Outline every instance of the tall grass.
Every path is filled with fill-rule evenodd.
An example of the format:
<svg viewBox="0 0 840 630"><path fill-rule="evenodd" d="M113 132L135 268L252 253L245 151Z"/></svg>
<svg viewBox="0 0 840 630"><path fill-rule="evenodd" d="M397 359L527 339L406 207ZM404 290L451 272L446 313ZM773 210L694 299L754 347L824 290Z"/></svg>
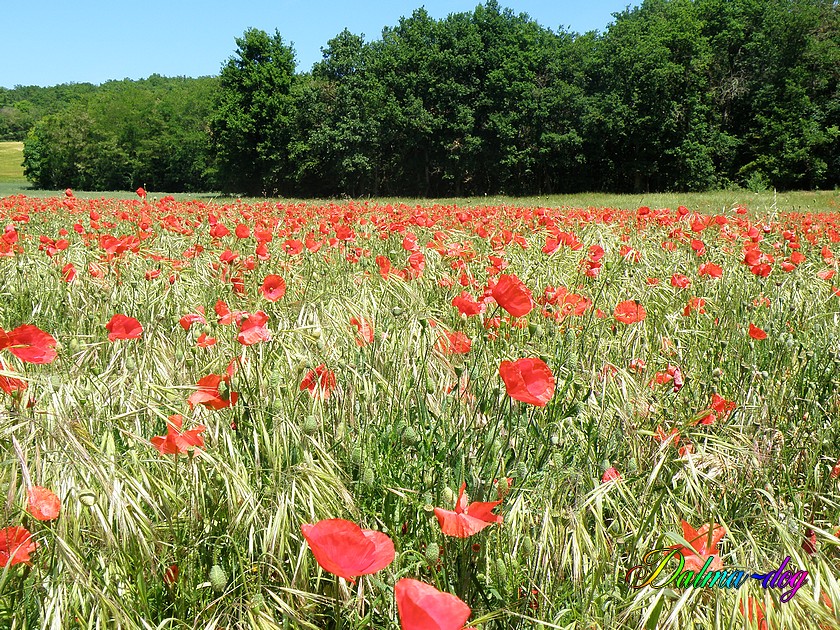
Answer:
<svg viewBox="0 0 840 630"><path fill-rule="evenodd" d="M828 475L840 456L840 299L815 274L826 267L819 254L826 231L810 246L792 206L767 198L750 220L774 223L766 243L778 242L785 226L800 231L807 260L788 274L777 268L765 280L740 264L741 248L712 229L701 233L708 251L701 260L686 244L671 253L659 247L674 226L635 226L634 214L569 223L586 247L598 243L607 251L600 276L587 279L579 263L587 249L544 255L545 230L510 206L485 212L525 236L529 248L506 247L508 266L539 295L547 284L588 295L593 305L583 316L551 321L534 310L523 328L502 320L497 336L477 318L462 318L450 302L464 287L441 287L453 259L424 248L427 268L415 280L383 279L373 259L384 254L401 266L406 257L398 230L381 240L367 219L388 214L385 205L160 204L81 201L70 211L56 201L6 200L0 212L5 222L25 208L32 221L18 224L24 251L0 259L0 327L34 323L59 339L59 358L49 366L13 366L29 383L26 393L0 398L0 450L5 523L30 527L39 545L31 567L16 564L0 573L0 619L10 628L396 628L393 585L401 576L422 579L467 601L477 628L758 628L739 612L751 596L763 603L770 628L840 627L837 616L821 598L840 604L838 481ZM788 604L752 579L742 590L628 588L623 577L650 550L683 543L681 520L695 526L720 522L727 532L721 546L723 565L767 572L789 554L792 565L810 571L807 583ZM271 260L243 275L245 295L236 295L213 267L225 247L251 254L254 242L210 238L207 215L214 214L231 227L253 215L280 217L279 227L304 235L335 213L347 213L357 242L288 257L278 232L270 245ZM300 524L338 516L387 533L395 542L398 558L385 571L350 584L320 570L300 533ZM544 409L511 400L497 372L500 360L543 356L557 380L556 394ZM466 540L443 537L432 508L451 508L462 480L472 500L502 500L503 523ZM77 220L90 232L90 208L116 224L110 234L136 234L140 215L151 215L154 237L111 261L72 232ZM217 325L212 308L222 298L235 309L267 312L273 340L245 348L236 341L236 327ZM229 410L189 409L186 400L202 376L223 373L234 356L241 359L229 387L241 397ZM206 425L205 447L177 457L160 455L148 440L165 432L167 416L184 414L185 426ZM448 243L460 242L476 252L466 267L482 291L492 247L467 224L459 227L442 218ZM26 514L25 468L35 484L52 488L62 498L61 516L41 524ZM338 386L328 399L313 398L299 386L307 371L322 363L336 372ZM108 342L104 324L117 312L136 317L144 327L142 339ZM443 330L463 330L474 342L468 355L444 355L435 346ZM627 326L611 317L617 302L637 298L649 312L645 321ZM737 404L733 413L710 425L698 424L714 392ZM284 276L289 292L277 303L263 301L257 288L270 272ZM685 196L682 203L739 220L730 201ZM201 220L191 235L168 231L157 221L172 213ZM64 227L71 245L50 259L38 247L40 234L55 238ZM376 331L373 344L358 346L349 318L370 318ZM671 364L686 375L685 387L650 382ZM202 305L209 323L184 332L177 320ZM206 249L180 269L149 254L175 259L197 242ZM694 444L694 452L681 455L675 442L654 439L659 426ZM725 269L720 280L696 275L700 261L715 261ZM836 196L815 195L812 212L836 213ZM681 315L690 296L704 297L706 314ZM215 347L197 348L194 341L202 329L219 339ZM690 290L670 286L675 271L692 277ZM751 321L769 333L765 341L751 340L746 331ZM386 222L408 222L413 210L399 206ZM62 280L61 267L71 261L79 273L70 285ZM621 244L642 252L638 264L618 255ZM408 225L424 245L436 229ZM802 547L808 527L816 533L816 554ZM602 484L603 472L616 467L624 479ZM357 262L346 260L353 247L371 250ZM214 565L224 571L224 585L209 579ZM103 279L89 275L92 262L107 270ZM634 358L648 364L641 374L628 367ZM160 278L145 280L147 270L162 267ZM166 580L171 565L179 566L175 583ZM494 304L486 314L504 316ZM835 213L814 222L838 221Z"/></svg>

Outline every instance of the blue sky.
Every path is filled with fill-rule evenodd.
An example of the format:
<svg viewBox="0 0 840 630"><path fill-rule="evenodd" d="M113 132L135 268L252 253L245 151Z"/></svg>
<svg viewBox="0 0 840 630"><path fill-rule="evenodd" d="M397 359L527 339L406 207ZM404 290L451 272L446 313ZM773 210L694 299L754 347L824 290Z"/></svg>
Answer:
<svg viewBox="0 0 840 630"><path fill-rule="evenodd" d="M450 13L473 10L479 0L411 0L340 2L333 0L244 0L240 2L213 0L151 0L128 2L117 0L4 0L2 11L4 26L0 42L0 86L49 85L72 82L100 83L112 79L140 79L155 73L167 76L192 76L217 75L223 63L235 50L234 38L251 26L273 33L276 28L287 42L293 42L300 71L307 70L321 58L321 47L345 27L355 33L364 33L367 41L378 39L383 27L396 25L400 17L423 5L435 19ZM615 13L640 3L621 0L500 0L500 5L529 15L544 26L555 29L562 26L573 31L605 30Z"/></svg>

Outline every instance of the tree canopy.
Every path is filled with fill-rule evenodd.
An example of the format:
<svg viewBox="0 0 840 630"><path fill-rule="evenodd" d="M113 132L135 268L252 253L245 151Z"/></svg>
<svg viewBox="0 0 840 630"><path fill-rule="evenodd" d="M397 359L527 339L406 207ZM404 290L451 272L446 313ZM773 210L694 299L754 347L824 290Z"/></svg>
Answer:
<svg viewBox="0 0 840 630"><path fill-rule="evenodd" d="M829 0L647 0L618 14L603 32L577 33L546 28L524 13L517 14L491 0L473 10L436 19L420 8L370 41L345 29L324 45L322 59L308 72L296 72L294 52L279 34L249 28L236 42L236 52L222 65L220 77L193 80L156 77L137 82L0 90L0 137L19 137L26 127L26 173L36 184L47 187L128 188L142 184L165 191L212 189L245 194L314 196L518 194L605 190L617 191L696 190L732 186L792 189L840 186L840 6Z"/></svg>

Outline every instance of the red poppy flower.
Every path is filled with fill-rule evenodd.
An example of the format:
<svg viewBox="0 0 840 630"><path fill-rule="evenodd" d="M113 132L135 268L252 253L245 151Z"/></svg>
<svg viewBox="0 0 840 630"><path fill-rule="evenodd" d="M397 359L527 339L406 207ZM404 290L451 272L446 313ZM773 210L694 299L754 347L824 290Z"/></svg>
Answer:
<svg viewBox="0 0 840 630"><path fill-rule="evenodd" d="M237 238L242 239L247 239L250 235L250 230L248 226L244 224L238 224L235 229L234 232Z"/></svg>
<svg viewBox="0 0 840 630"><path fill-rule="evenodd" d="M178 580L179 572L179 568L177 564L171 564L165 571L163 577L164 583L170 586L174 585Z"/></svg>
<svg viewBox="0 0 840 630"><path fill-rule="evenodd" d="M361 320L355 317L350 318L350 324L356 328L356 344L359 346L364 346L373 342L374 338L374 329L373 324L369 319L363 318Z"/></svg>
<svg viewBox="0 0 840 630"><path fill-rule="evenodd" d="M270 341L272 336L269 330L265 327L268 317L266 313L261 310L249 315L240 325L240 331L236 339L243 345L249 346L259 342Z"/></svg>
<svg viewBox="0 0 840 630"><path fill-rule="evenodd" d="M509 313L515 317L522 317L528 314L533 308L532 291L515 275L504 274L499 277L498 281L492 290L492 295L496 302Z"/></svg>
<svg viewBox="0 0 840 630"><path fill-rule="evenodd" d="M700 265L699 271L698 275L703 276L708 276L712 278L721 278L723 270L721 266L715 264L710 262L708 262Z"/></svg>
<svg viewBox="0 0 840 630"><path fill-rule="evenodd" d="M276 302L284 296L286 291L286 284L283 278L277 275L269 275L265 277L259 291L265 299L271 302Z"/></svg>
<svg viewBox="0 0 840 630"><path fill-rule="evenodd" d="M220 391L220 386L222 382L229 384L231 376L227 375L225 377L215 374L209 374L198 381L197 385L198 390L188 397L188 403L191 409L198 404L202 404L207 408L213 410L218 410L227 408L235 404L238 399L238 392L227 392L224 396Z"/></svg>
<svg viewBox="0 0 840 630"><path fill-rule="evenodd" d="M389 258L385 256L381 255L375 258L375 262L379 268L379 272L382 278L387 280L392 272L392 264Z"/></svg>
<svg viewBox="0 0 840 630"><path fill-rule="evenodd" d="M199 306L196 313L190 313L182 317L179 321L182 328L187 332L194 323L206 324L206 320L204 316L204 307Z"/></svg>
<svg viewBox="0 0 840 630"><path fill-rule="evenodd" d="M499 373L505 384L508 396L518 401L542 407L546 405L553 396L555 391L555 380L549 367L540 358L521 358L514 362L502 361L499 367Z"/></svg>
<svg viewBox="0 0 840 630"><path fill-rule="evenodd" d="M62 278L66 283L70 283L74 281L76 277L76 271L75 266L71 263L67 263L62 269Z"/></svg>
<svg viewBox="0 0 840 630"><path fill-rule="evenodd" d="M436 350L442 354L446 355L459 354L468 354L471 348L471 339L463 332L457 330L452 332L445 332L444 336L440 337L437 341L435 345Z"/></svg>
<svg viewBox="0 0 840 630"><path fill-rule="evenodd" d="M192 447L204 447L204 439L199 435L207 429L204 425L200 425L188 431L182 431L182 425L183 419L181 415L173 415L168 418L167 425L167 436L156 436L151 439L151 443L158 449L161 454L181 454L186 453Z"/></svg>
<svg viewBox="0 0 840 630"><path fill-rule="evenodd" d="M28 385L25 381L14 377L0 374L0 389L10 395L17 391L22 391L26 390ZM8 366L0 358L0 372L9 370Z"/></svg>
<svg viewBox="0 0 840 630"><path fill-rule="evenodd" d="M837 462L835 465L832 469L830 473L830 477L831 479L835 479L840 478L840 460L839 458Z"/></svg>
<svg viewBox="0 0 840 630"><path fill-rule="evenodd" d="M138 188L135 192L141 199L145 199L147 195L146 190L142 187L138 187Z"/></svg>
<svg viewBox="0 0 840 630"><path fill-rule="evenodd" d="M692 547L680 545L672 547L685 559L685 568L696 573L700 571L709 557L714 558L710 568L715 571L721 570L723 565L719 555L718 544L726 533L725 528L717 523L711 525L705 524L697 531L689 524L682 519L681 524L684 538Z"/></svg>
<svg viewBox="0 0 840 630"><path fill-rule="evenodd" d="M461 630L472 612L470 607L455 595L438 591L435 587L410 578L402 578L396 584L394 589L396 602L402 630Z"/></svg>
<svg viewBox="0 0 840 630"><path fill-rule="evenodd" d="M128 340L131 339L137 339L141 337L143 330L142 326L137 319L121 314L115 314L105 326L109 333L108 340L112 342L118 339Z"/></svg>
<svg viewBox="0 0 840 630"><path fill-rule="evenodd" d="M739 601L739 607L741 614L747 618L752 623L756 624L758 630L768 630L768 625L766 619L766 615L764 605L754 597L750 596L747 601L747 608L745 612L743 601Z"/></svg>
<svg viewBox="0 0 840 630"><path fill-rule="evenodd" d="M308 390L313 397L324 399L328 399L335 388L337 384L335 375L333 371L327 369L323 363L306 374L300 385L300 391Z"/></svg>
<svg viewBox="0 0 840 630"><path fill-rule="evenodd" d="M34 552L37 546L36 542L32 538L32 534L26 529L22 527L8 527L0 530L0 567L13 566L20 563L31 564L29 555Z"/></svg>
<svg viewBox="0 0 840 630"><path fill-rule="evenodd" d="M611 481L615 481L622 480L623 478L620 472L614 467L609 467L603 474L601 479L601 483L606 483Z"/></svg>
<svg viewBox="0 0 840 630"><path fill-rule="evenodd" d="M502 523L503 516L492 513L492 509L499 505L502 501L486 502L474 502L467 505L467 498L465 492L466 482L461 485L454 512L440 508L435 508L434 512L439 522L443 534L450 536L462 538L470 537L493 523Z"/></svg>
<svg viewBox="0 0 840 630"><path fill-rule="evenodd" d="M456 307L461 314L469 317L483 313L486 308L486 304L482 302L478 302L468 291L461 291L463 292L452 300L452 305Z"/></svg>
<svg viewBox="0 0 840 630"><path fill-rule="evenodd" d="M385 568L394 560L395 552L392 540L384 533L372 530L364 530L354 523L341 519L328 519L312 524L302 524L301 530L317 562L324 570L354 582L356 577L375 573Z"/></svg>
<svg viewBox="0 0 840 630"><path fill-rule="evenodd" d="M805 535L801 547L807 554L812 555L816 553L817 542L816 535L815 531L811 527L806 528Z"/></svg>
<svg viewBox="0 0 840 630"><path fill-rule="evenodd" d="M58 356L55 347L57 342L52 336L33 325L22 325L6 333L0 327L0 350L6 349L12 354L25 362L36 364L49 364Z"/></svg>
<svg viewBox="0 0 840 630"><path fill-rule="evenodd" d="M762 329L750 323L749 326L749 336L757 340L763 340L767 338L767 333Z"/></svg>
<svg viewBox="0 0 840 630"><path fill-rule="evenodd" d="M218 317L218 322L223 325L231 325L234 321L238 323L249 316L248 312L242 311L231 311L227 304L220 298L215 305L214 309Z"/></svg>
<svg viewBox="0 0 840 630"><path fill-rule="evenodd" d="M705 314L705 299L697 297L691 297L683 310L683 316L688 317L695 310L701 314Z"/></svg>
<svg viewBox="0 0 840 630"><path fill-rule="evenodd" d="M677 288L686 288L690 286L691 280L686 276L682 274L673 274L671 278L671 285Z"/></svg>
<svg viewBox="0 0 840 630"><path fill-rule="evenodd" d="M60 499L49 489L39 486L32 486L28 491L28 504L27 511L36 519L42 521L51 521L58 517L61 506Z"/></svg>
<svg viewBox="0 0 840 630"><path fill-rule="evenodd" d="M632 300L627 300L618 304L615 309L614 314L615 319L623 324L627 325L643 321L646 316L646 312L644 308L639 302Z"/></svg>
<svg viewBox="0 0 840 630"><path fill-rule="evenodd" d="M217 339L214 337L208 337L206 333L202 332L197 339L196 342L197 347L201 348L205 348L213 346L217 343Z"/></svg>

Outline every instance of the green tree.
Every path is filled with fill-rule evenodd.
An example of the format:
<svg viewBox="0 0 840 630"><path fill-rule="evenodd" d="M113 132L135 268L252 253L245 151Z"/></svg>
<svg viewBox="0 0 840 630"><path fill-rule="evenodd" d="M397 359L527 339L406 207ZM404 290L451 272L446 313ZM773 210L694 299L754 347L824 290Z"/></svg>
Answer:
<svg viewBox="0 0 840 630"><path fill-rule="evenodd" d="M218 184L224 192L239 192L251 195L271 195L289 191L293 182L293 167L289 159L289 150L294 128L293 123L294 118L292 89L295 79L295 61L293 49L284 43L279 33L270 36L262 30L252 28L245 31L241 38L236 38L237 51L224 65L221 72L219 100L210 125L217 166L216 177Z"/></svg>

